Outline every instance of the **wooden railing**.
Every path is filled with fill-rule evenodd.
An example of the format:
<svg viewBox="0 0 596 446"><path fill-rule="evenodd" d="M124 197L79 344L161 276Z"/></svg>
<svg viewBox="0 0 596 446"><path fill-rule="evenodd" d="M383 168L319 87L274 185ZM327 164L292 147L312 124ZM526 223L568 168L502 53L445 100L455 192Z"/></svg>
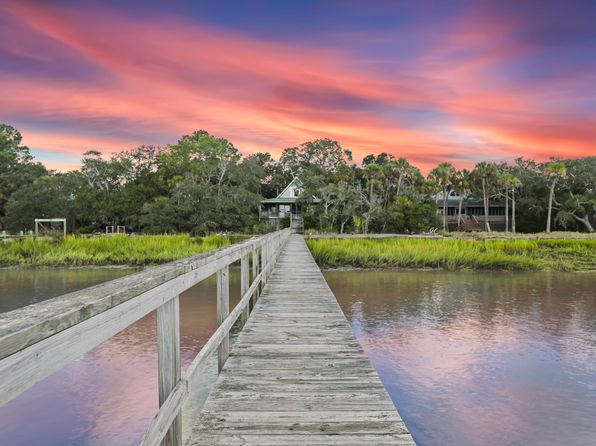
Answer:
<svg viewBox="0 0 596 446"><path fill-rule="evenodd" d="M177 446L182 443L181 410L190 388L197 379L208 358L217 350L219 372L229 355L229 337L231 328L240 317L242 326L247 321L251 307L270 274L277 258L290 233L289 228L263 236L255 237L234 245L183 260L147 269L141 272L6 313L0 315L0 405L4 404L56 371L73 361L152 311L157 309L157 330L159 410L142 440L141 445L160 445ZM214 274L217 274L217 329L182 374L180 358L179 294ZM229 266L239 260L241 267L241 299L233 310L229 312ZM249 274L252 266L252 282Z"/></svg>

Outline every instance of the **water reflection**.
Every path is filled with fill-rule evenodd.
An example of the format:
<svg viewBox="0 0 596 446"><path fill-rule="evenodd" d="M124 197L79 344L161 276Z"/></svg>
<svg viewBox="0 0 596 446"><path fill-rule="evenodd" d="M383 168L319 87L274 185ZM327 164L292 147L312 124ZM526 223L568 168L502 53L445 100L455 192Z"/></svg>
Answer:
<svg viewBox="0 0 596 446"><path fill-rule="evenodd" d="M81 359L69 365L27 391L17 398L0 408L0 445L57 445L136 445L158 409L157 382L156 319L153 312L91 351ZM215 281L212 277L182 294L180 301L181 327L181 352L183 368L187 366L214 331L216 319ZM216 363L212 360L199 387L191 392L192 406L196 408L206 397L208 386L216 379ZM232 269L230 276L231 309L238 303L240 291L238 270ZM24 286L20 287L18 297L30 296L37 286L45 281L31 281L28 292ZM191 419L191 415L183 417L184 430L188 430ZM3 293L2 300L16 300L18 296ZM99 281L84 284L79 287L88 286ZM118 278L118 270L111 270Z"/></svg>
<svg viewBox="0 0 596 446"><path fill-rule="evenodd" d="M139 270L137 268L33 268L29 269L17 268L0 268L0 313L10 311L20 307L39 302L54 297L127 275Z"/></svg>
<svg viewBox="0 0 596 446"><path fill-rule="evenodd" d="M325 276L336 295L358 338L380 375L419 445L596 445L596 300L594 292L596 273L470 273L352 271L347 272L326 272Z"/></svg>

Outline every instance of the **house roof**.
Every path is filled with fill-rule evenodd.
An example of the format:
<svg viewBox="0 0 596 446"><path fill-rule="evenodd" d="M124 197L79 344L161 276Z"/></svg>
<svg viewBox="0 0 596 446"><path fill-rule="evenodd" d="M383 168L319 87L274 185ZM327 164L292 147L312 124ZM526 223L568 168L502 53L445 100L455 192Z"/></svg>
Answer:
<svg viewBox="0 0 596 446"><path fill-rule="evenodd" d="M283 197L288 190L295 184L298 188L300 188L304 185L303 184L300 179L297 176L292 179L292 180L284 189L281 193L279 193L277 198L279 198Z"/></svg>
<svg viewBox="0 0 596 446"><path fill-rule="evenodd" d="M283 197L281 198L274 198L261 200L262 205L263 204L292 204L297 202L298 198L299 197L288 198L290 197ZM312 203L319 203L321 202L320 198L318 198L313 196L312 201Z"/></svg>
<svg viewBox="0 0 596 446"><path fill-rule="evenodd" d="M276 198L273 198L261 200L261 204L292 204L296 203L299 197L296 196L292 197L284 197L285 193L289 190L292 185L294 185L298 188L302 188L303 184L301 180L297 177L294 177L293 179ZM319 203L321 200L313 195L312 200L313 203Z"/></svg>
<svg viewBox="0 0 596 446"><path fill-rule="evenodd" d="M278 198L274 198L261 200L261 203L282 204L289 204L296 203L298 197L276 197Z"/></svg>
<svg viewBox="0 0 596 446"><path fill-rule="evenodd" d="M463 207L483 207L483 200L474 198L463 199ZM455 207L459 206L459 198L450 197L447 201L447 206L455 206ZM489 207L503 207L505 206L503 202L490 201ZM435 203L439 206L443 206L443 199L437 199Z"/></svg>

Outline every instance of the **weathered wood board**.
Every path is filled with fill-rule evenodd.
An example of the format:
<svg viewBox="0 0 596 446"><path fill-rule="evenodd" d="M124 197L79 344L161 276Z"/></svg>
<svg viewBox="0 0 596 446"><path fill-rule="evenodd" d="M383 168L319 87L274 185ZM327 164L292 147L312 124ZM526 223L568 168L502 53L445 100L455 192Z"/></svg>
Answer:
<svg viewBox="0 0 596 446"><path fill-rule="evenodd" d="M348 323L301 236L293 235L288 242L244 329L240 334L194 428L188 443L193 446L215 445L415 445L413 440L376 373L355 338Z"/></svg>

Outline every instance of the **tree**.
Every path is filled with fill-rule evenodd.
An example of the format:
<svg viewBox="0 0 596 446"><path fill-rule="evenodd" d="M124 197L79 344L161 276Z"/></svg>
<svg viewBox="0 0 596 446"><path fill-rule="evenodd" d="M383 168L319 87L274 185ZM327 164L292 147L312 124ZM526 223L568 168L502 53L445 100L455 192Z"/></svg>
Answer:
<svg viewBox="0 0 596 446"><path fill-rule="evenodd" d="M376 165L380 166L381 170L380 177L383 183L382 204L384 208L398 196L402 193L406 184L410 185L414 182L420 174L419 170L414 167L405 159L401 157L397 159L390 155L382 154L377 157ZM383 158L381 155L385 155Z"/></svg>
<svg viewBox="0 0 596 446"><path fill-rule="evenodd" d="M539 224L547 220L548 231L553 224L568 230L594 231L596 216L595 157L539 163L531 159L517 158L512 166L480 162L472 172L455 170L449 163L441 163L425 180L420 171L406 160L384 152L365 156L361 167L351 163L351 153L334 140L318 139L284 150L279 162L266 152L243 157L230 141L213 136L202 130L182 137L175 143L165 147L143 146L106 156L97 151L85 152L80 170L64 174L49 171L35 161L23 143L21 134L11 126L0 125L0 228L8 227L17 230L32 228L34 217L65 215L70 230L88 232L103 230L104 225L123 224L135 230L149 232L188 232L235 231L252 230L257 221L259 202L263 197L275 197L297 173L305 186L299 202L303 207L305 226L342 232L353 229L365 232L415 232L433 227L440 217L436 208L436 195L443 195L442 226L447 229L449 195L452 190L459 195L458 228L462 226L463 198L473 194L483 197L486 230L490 230L489 219L489 199L503 196L506 210L505 229L536 232L545 228Z"/></svg>
<svg viewBox="0 0 596 446"><path fill-rule="evenodd" d="M100 191L108 193L122 188L127 181L131 179L131 161L123 157L114 156L109 160L104 160L100 151L91 150L84 153L83 155L81 171L87 180L90 186Z"/></svg>
<svg viewBox="0 0 596 446"><path fill-rule="evenodd" d="M413 184L420 176L420 171L409 163L405 158L400 157L397 160L389 162L390 167L392 171L397 177L397 182L395 185L395 195L399 197L403 189L403 184Z"/></svg>
<svg viewBox="0 0 596 446"><path fill-rule="evenodd" d="M87 186L79 172L72 172L64 174L47 175L36 179L33 183L23 186L11 195L6 207L6 224L9 229L16 231L34 229L34 218L66 218L69 232L74 232L79 222L85 217L81 210L80 192Z"/></svg>
<svg viewBox="0 0 596 446"><path fill-rule="evenodd" d="M555 188L558 182L567 176L565 164L559 161L555 161L545 164L543 172L549 189L548 210L547 215L546 232L551 233L551 222L553 202L555 195Z"/></svg>
<svg viewBox="0 0 596 446"><path fill-rule="evenodd" d="M481 162L476 165L473 174L475 177L481 184L483 199L484 213L485 229L487 232L491 232L489 221L489 195L492 182L497 174L497 166L493 163Z"/></svg>
<svg viewBox="0 0 596 446"><path fill-rule="evenodd" d="M258 152L245 157L242 161L243 166L254 173L256 168L260 180L261 194L264 198L274 198L282 191L293 178L289 171L284 171L281 163L275 161L269 153Z"/></svg>
<svg viewBox="0 0 596 446"><path fill-rule="evenodd" d="M174 200L164 196L156 197L152 202L144 203L142 210L142 214L140 218L140 225L144 232L157 234L164 233L179 232L182 220L179 211Z"/></svg>
<svg viewBox="0 0 596 446"><path fill-rule="evenodd" d="M371 163L366 166L364 170L364 176L367 180L368 198L363 193L363 197L368 206L368 211L364 214L365 220L364 229L364 233L367 234L369 230L371 221L377 212L377 204L375 194L375 185L379 183L379 179L381 172L381 167L374 163Z"/></svg>
<svg viewBox="0 0 596 446"><path fill-rule="evenodd" d="M470 194L472 185L471 172L466 169L454 171L451 182L453 189L457 194L459 198L458 207L458 217L457 224L459 230L462 223L462 214L463 202L464 198Z"/></svg>
<svg viewBox="0 0 596 446"><path fill-rule="evenodd" d="M447 218L447 212L448 198L453 178L455 173L455 169L451 163L442 163L429 173L429 179L442 191L443 201L442 212L443 220L443 229L448 231Z"/></svg>
<svg viewBox="0 0 596 446"><path fill-rule="evenodd" d="M396 197L394 202L389 205L386 211L387 217L387 228L390 232L399 233L418 233L435 228L438 222L438 215L436 203L432 199L428 199L415 200L404 195Z"/></svg>
<svg viewBox="0 0 596 446"><path fill-rule="evenodd" d="M500 174L499 179L499 184L503 187L504 191L505 201L505 231L508 232L509 230L509 200L510 196L509 193L511 193L512 207L512 232L516 233L515 232L515 189L521 185L520 181L513 175L510 172L506 171Z"/></svg>
<svg viewBox="0 0 596 446"><path fill-rule="evenodd" d="M320 197L323 209L321 216L321 222L323 227L327 229L339 229L339 232L343 234L348 222L354 221L354 217L360 213L364 205L361 192L352 184L342 182L337 183L331 183L320 190Z"/></svg>
<svg viewBox="0 0 596 446"><path fill-rule="evenodd" d="M22 145L22 136L20 132L12 126L4 124L0 124L0 229L4 227L4 218L6 214L6 206L12 195L23 186L30 184L35 181L35 179L48 174L46 168L39 163L34 162L28 148Z"/></svg>
<svg viewBox="0 0 596 446"><path fill-rule="evenodd" d="M553 198L553 207L557 208L556 222L566 228L579 224L581 225L576 229L583 229L589 232L594 232L594 224L592 223L596 217L596 185L594 179L594 172L596 172L596 156L564 161L568 174L560 186L560 199Z"/></svg>
<svg viewBox="0 0 596 446"><path fill-rule="evenodd" d="M512 230L514 229L513 220L515 220L515 231L520 230L523 232L537 232L543 230L544 227L542 223L546 218L546 201L544 198L548 192L542 172L541 166L535 160L520 158L516 159L513 165L509 167L509 172L519 180L520 184L512 191L515 195L515 211L512 216Z"/></svg>
<svg viewBox="0 0 596 446"><path fill-rule="evenodd" d="M381 166L392 160L394 160L394 156L390 154L384 152L377 155L371 154L367 155L363 158L362 165L366 166L373 163L378 165Z"/></svg>
<svg viewBox="0 0 596 446"><path fill-rule="evenodd" d="M303 143L298 147L285 148L280 158L280 162L285 170L291 172L292 176L297 176L310 166L317 166L328 172L333 172L342 164L352 160L352 155L351 151L343 148L337 141L326 138Z"/></svg>

